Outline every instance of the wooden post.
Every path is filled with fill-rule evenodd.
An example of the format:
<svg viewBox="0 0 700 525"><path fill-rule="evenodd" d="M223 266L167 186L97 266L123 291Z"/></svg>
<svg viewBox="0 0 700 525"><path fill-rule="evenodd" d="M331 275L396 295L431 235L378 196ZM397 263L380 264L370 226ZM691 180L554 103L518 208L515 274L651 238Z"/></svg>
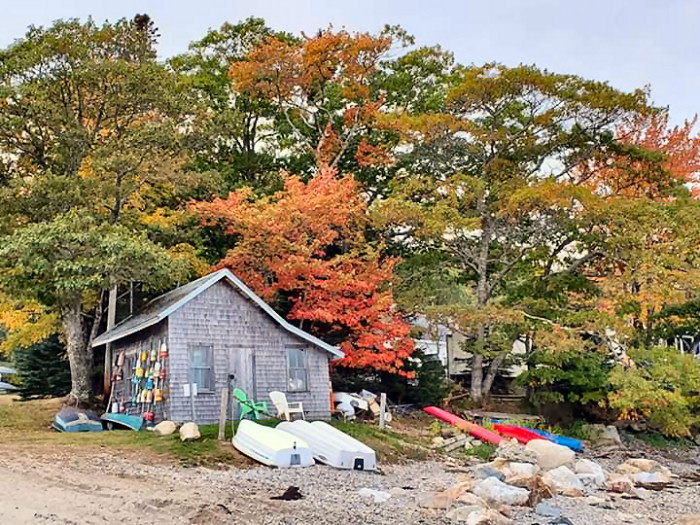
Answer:
<svg viewBox="0 0 700 525"><path fill-rule="evenodd" d="M117 280L111 277L111 284L108 299L107 324L107 331L111 330L115 325L116 318L117 288ZM111 399L111 382L113 358L111 348L111 343L107 343L105 347L105 352L104 375L103 382L105 394L109 394ZM107 412L111 411L111 407L107 407Z"/></svg>
<svg viewBox="0 0 700 525"><path fill-rule="evenodd" d="M221 442L225 441L225 432L227 417L227 413L229 390L227 387L224 387L221 392L220 412L219 421L218 436L218 440Z"/></svg>
<svg viewBox="0 0 700 525"><path fill-rule="evenodd" d="M381 393L380 396L380 408L379 423L379 427L383 429L384 428L386 423L385 419L386 405L386 393Z"/></svg>

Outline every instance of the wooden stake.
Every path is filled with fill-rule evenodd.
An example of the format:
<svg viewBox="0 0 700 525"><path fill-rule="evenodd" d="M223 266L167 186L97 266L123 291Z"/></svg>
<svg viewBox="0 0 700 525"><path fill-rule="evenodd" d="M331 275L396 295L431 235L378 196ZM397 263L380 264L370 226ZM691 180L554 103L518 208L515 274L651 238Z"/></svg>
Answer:
<svg viewBox="0 0 700 525"><path fill-rule="evenodd" d="M225 441L225 430L226 426L229 389L226 387L224 387L221 392L220 412L218 432L218 440L221 442Z"/></svg>
<svg viewBox="0 0 700 525"><path fill-rule="evenodd" d="M383 429L385 427L386 397L386 393L381 393L380 396L380 408L379 423L379 427Z"/></svg>

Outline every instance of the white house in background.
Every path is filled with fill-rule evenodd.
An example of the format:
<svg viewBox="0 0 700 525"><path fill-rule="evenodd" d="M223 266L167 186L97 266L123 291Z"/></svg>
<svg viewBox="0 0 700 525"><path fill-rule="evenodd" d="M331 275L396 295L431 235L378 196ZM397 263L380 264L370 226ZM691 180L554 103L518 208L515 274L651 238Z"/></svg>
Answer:
<svg viewBox="0 0 700 525"><path fill-rule="evenodd" d="M0 366L0 391L17 390L17 387L9 383L2 381L2 374L17 374L15 369L3 366Z"/></svg>
<svg viewBox="0 0 700 525"><path fill-rule="evenodd" d="M414 340L417 348L421 350L426 356L434 356L439 359L445 368L448 376L469 375L472 355L463 348L466 337L444 325L432 322L422 315L417 315L412 320L412 325L419 334ZM501 372L504 376L513 378L518 376L527 368L524 362L501 368ZM527 353L527 346L524 338L513 341L512 355L525 357Z"/></svg>

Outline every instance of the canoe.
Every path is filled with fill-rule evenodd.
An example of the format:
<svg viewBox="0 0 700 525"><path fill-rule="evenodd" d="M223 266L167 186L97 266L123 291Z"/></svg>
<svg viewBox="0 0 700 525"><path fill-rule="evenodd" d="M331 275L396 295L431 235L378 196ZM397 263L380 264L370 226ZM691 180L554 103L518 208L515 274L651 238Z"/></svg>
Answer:
<svg viewBox="0 0 700 525"><path fill-rule="evenodd" d="M494 424L494 429L500 434L505 437L514 438L519 442L525 444L535 439L544 439L542 436L536 433L532 429L504 424Z"/></svg>
<svg viewBox="0 0 700 525"><path fill-rule="evenodd" d="M577 439L568 436L564 436L550 433L539 429L529 429L533 432L553 442L569 448L577 452L583 451L584 447L583 442Z"/></svg>
<svg viewBox="0 0 700 525"><path fill-rule="evenodd" d="M478 425L469 422L451 413L439 408L432 406L424 407L423 411L435 417L453 425L459 428L482 441L498 445L502 441L502 437Z"/></svg>
<svg viewBox="0 0 700 525"><path fill-rule="evenodd" d="M135 431L139 431L143 425L144 421L143 417L135 415L131 415L123 413L105 413L100 418L108 423L108 428L113 425L124 427Z"/></svg>
<svg viewBox="0 0 700 525"><path fill-rule="evenodd" d="M78 409L70 407L65 407L58 412L54 417L52 426L57 430L63 432L103 432L103 427L100 418L92 412L88 410Z"/></svg>
<svg viewBox="0 0 700 525"><path fill-rule="evenodd" d="M233 440L233 446L242 453L263 464L276 467L303 467L312 465L314 461L311 449L305 441L298 437L278 429L264 426L249 420L241 420Z"/></svg>
<svg viewBox="0 0 700 525"><path fill-rule="evenodd" d="M376 455L374 451L363 443L324 422L318 421L312 423L302 420L290 422L282 422L275 427L304 440L310 447L315 459L330 466L342 469L365 470L376 470Z"/></svg>

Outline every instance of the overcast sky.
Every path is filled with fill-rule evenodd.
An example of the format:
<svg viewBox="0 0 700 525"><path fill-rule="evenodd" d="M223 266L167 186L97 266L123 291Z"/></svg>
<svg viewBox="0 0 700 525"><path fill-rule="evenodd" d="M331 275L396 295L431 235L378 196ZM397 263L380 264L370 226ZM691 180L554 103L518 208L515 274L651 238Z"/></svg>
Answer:
<svg viewBox="0 0 700 525"><path fill-rule="evenodd" d="M440 44L454 53L458 61L465 63L501 62L510 65L532 63L556 72L577 74L589 78L608 81L617 88L627 90L651 84L654 103L670 107L672 120L678 124L700 110L700 0L316 0L162 0L156 1L108 0L0 0L0 48L23 35L28 24L45 25L58 18L93 16L97 21L112 20L146 12L153 18L161 32L160 55L166 57L182 52L192 40L201 38L209 28L218 27L224 21L234 22L252 16L263 17L272 28L296 32L312 32L331 23L336 28L375 32L386 23L401 25L417 37L418 45Z"/></svg>

